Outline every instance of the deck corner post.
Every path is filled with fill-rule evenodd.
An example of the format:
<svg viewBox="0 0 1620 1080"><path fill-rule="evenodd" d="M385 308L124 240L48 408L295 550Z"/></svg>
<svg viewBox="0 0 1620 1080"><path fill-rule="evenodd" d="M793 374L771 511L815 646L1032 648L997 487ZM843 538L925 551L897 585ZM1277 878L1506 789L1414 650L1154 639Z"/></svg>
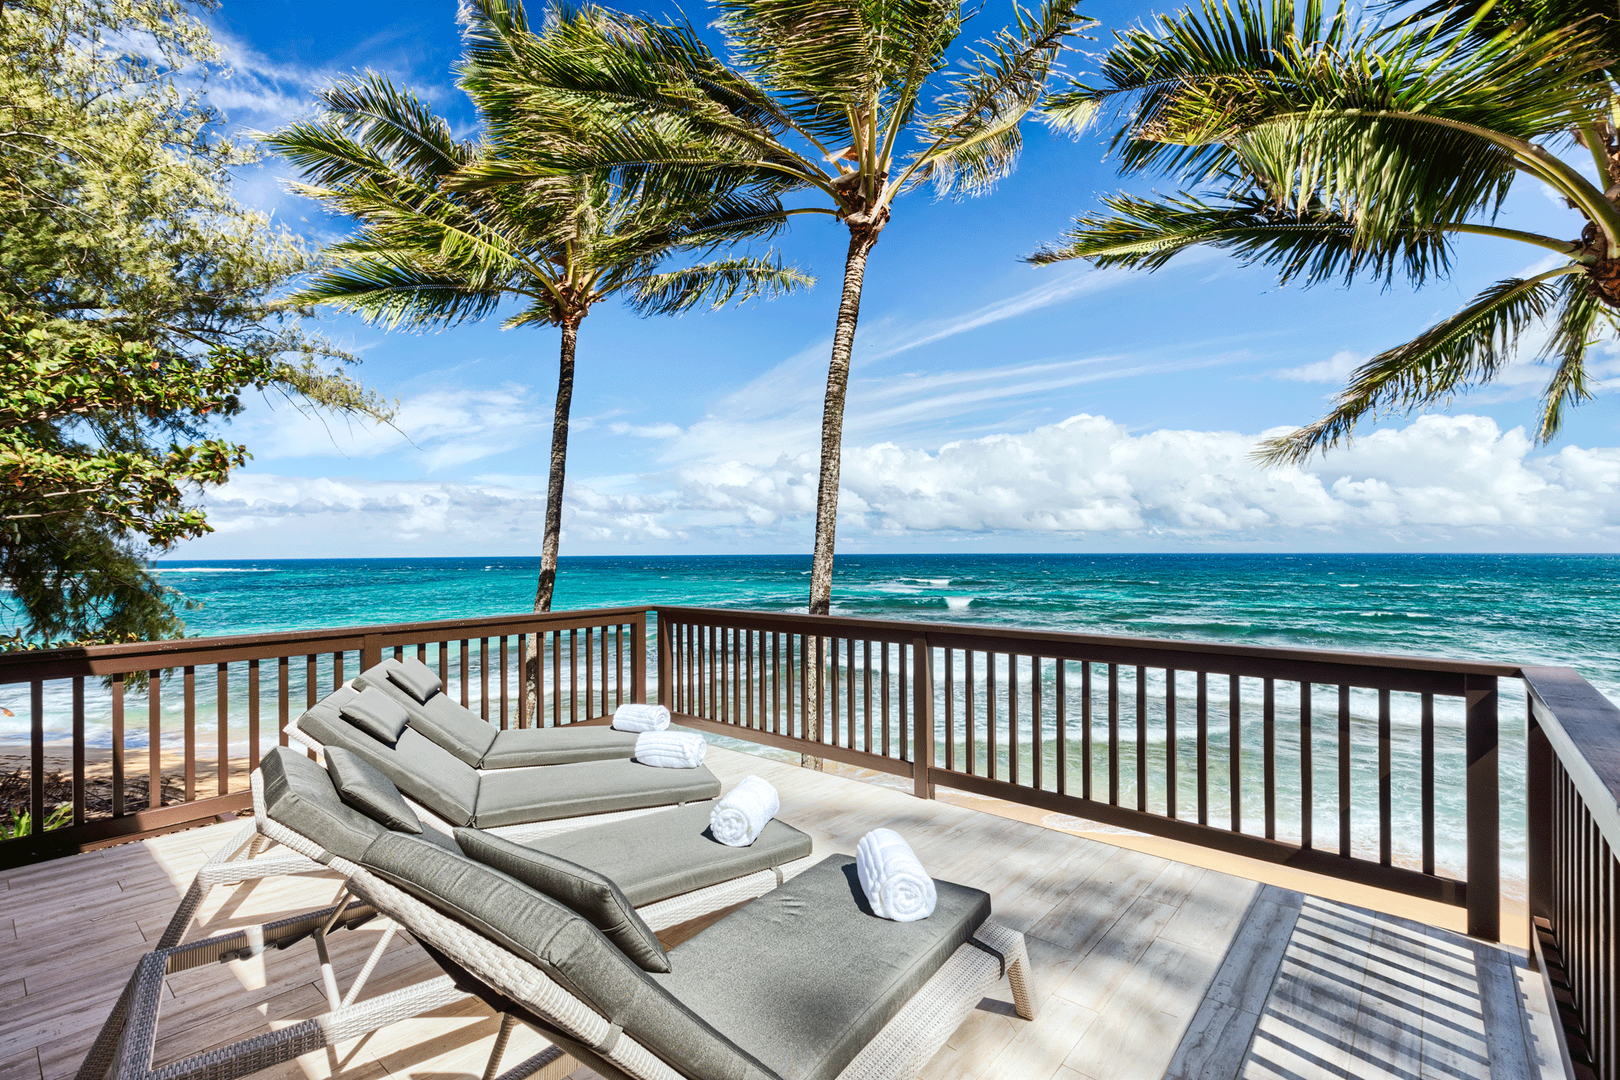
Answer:
<svg viewBox="0 0 1620 1080"><path fill-rule="evenodd" d="M932 647L927 636L917 636L912 642L914 677L913 682L914 703L913 718L912 762L915 796L928 800L935 797L935 786L929 779L929 770L933 767L935 755L934 738L934 705Z"/></svg>
<svg viewBox="0 0 1620 1080"><path fill-rule="evenodd" d="M1500 829L1498 679L1494 676L1465 675L1466 721L1466 768L1467 934L1488 941L1500 941Z"/></svg>

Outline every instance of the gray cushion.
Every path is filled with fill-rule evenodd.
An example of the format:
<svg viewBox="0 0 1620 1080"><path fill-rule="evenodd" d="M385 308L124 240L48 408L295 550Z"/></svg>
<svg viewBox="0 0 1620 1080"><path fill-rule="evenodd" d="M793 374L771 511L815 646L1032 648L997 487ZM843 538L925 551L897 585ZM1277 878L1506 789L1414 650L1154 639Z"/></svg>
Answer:
<svg viewBox="0 0 1620 1080"><path fill-rule="evenodd" d="M389 681L407 691L418 703L424 703L442 692L443 684L439 676L419 660L413 657L394 661L387 671L386 676Z"/></svg>
<svg viewBox="0 0 1620 1080"><path fill-rule="evenodd" d="M385 833L366 850L361 864L455 920L478 931L536 965L551 978L683 1074L708 1080L778 1080L773 1073L736 1047L665 992L581 916L502 873L399 833Z"/></svg>
<svg viewBox="0 0 1620 1080"><path fill-rule="evenodd" d="M873 916L858 883L853 857L832 856L672 950L672 972L648 976L737 1045L787 1080L832 1080L990 915L990 897L982 891L937 880L938 905L929 919L901 924Z"/></svg>
<svg viewBox="0 0 1620 1080"><path fill-rule="evenodd" d="M565 764L597 760L629 759L633 756L637 733L619 731L606 726L571 726L497 730L492 744L481 759L479 768L490 769Z"/></svg>
<svg viewBox="0 0 1620 1080"><path fill-rule="evenodd" d="M668 956L654 933L639 916L614 881L578 863L526 847L482 830L463 828L454 833L462 852L476 861L494 867L584 916L622 951L646 971L668 972Z"/></svg>
<svg viewBox="0 0 1620 1080"><path fill-rule="evenodd" d="M339 718L336 710L323 701L301 715L297 726L325 746L340 746L350 750L384 774L406 796L454 825L471 824L478 800L479 773L417 731L407 728L392 747Z"/></svg>
<svg viewBox="0 0 1620 1080"><path fill-rule="evenodd" d="M339 712L342 718L379 740L391 745L397 741L409 722L409 714L403 706L374 688L368 688L339 705Z"/></svg>
<svg viewBox="0 0 1620 1080"><path fill-rule="evenodd" d="M348 749L334 746L326 749L325 762L328 773L343 802L390 829L419 835L423 830L420 820L401 796L396 786L378 770Z"/></svg>
<svg viewBox="0 0 1620 1080"><path fill-rule="evenodd" d="M356 862L372 842L386 831L377 822L343 803L327 772L303 754L286 747L276 747L263 757L260 767L266 814L270 819L311 840L330 854Z"/></svg>
<svg viewBox="0 0 1620 1080"><path fill-rule="evenodd" d="M483 828L714 799L720 794L720 782L706 768L673 770L650 767L628 760L584 762L527 769L509 769L483 772L480 777L476 813L472 824Z"/></svg>
<svg viewBox="0 0 1620 1080"><path fill-rule="evenodd" d="M705 802L620 821L588 826L555 836L526 841L523 845L587 866L617 883L633 906L638 907L807 857L812 853L811 837L780 820L771 820L750 847L730 847L715 841L707 826L714 802Z"/></svg>

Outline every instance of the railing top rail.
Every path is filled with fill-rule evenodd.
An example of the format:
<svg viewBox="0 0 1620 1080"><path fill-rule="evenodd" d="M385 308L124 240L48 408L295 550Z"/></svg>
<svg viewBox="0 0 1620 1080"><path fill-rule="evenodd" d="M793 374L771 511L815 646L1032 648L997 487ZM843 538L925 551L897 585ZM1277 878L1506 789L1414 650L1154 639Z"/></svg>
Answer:
<svg viewBox="0 0 1620 1080"><path fill-rule="evenodd" d="M1613 848L1620 849L1620 708L1569 667L1527 666L1520 671L1527 687L1533 713L1600 830Z"/></svg>
<svg viewBox="0 0 1620 1080"><path fill-rule="evenodd" d="M381 639L386 647L407 640L449 640L597 624L614 619L632 620L644 615L648 609L641 606L502 615L408 623L340 627L92 646L54 650L0 653L0 684L77 675L107 675L194 664L359 649L367 638Z"/></svg>
<svg viewBox="0 0 1620 1080"><path fill-rule="evenodd" d="M1407 672L1415 675L1517 677L1522 669L1514 664L1401 654L1381 654L1091 634L956 623L929 623L895 620L755 612L741 609L720 609L658 605L653 608L660 618L741 624L787 632L905 642L924 634L938 647L1008 650L1051 656L1081 653L1092 659L1177 667L1176 658L1187 658L1186 670L1196 670L1195 658L1224 658L1260 672L1275 667L1280 678L1287 667L1309 677L1313 669L1332 668Z"/></svg>

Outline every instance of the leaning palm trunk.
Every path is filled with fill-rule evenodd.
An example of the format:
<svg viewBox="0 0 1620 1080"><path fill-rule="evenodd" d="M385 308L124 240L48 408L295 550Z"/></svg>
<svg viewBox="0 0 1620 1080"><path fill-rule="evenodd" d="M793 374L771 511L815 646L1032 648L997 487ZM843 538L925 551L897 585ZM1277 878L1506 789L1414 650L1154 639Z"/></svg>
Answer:
<svg viewBox="0 0 1620 1080"><path fill-rule="evenodd" d="M547 612L551 609L557 569L564 490L569 423L574 377L576 348L579 318L563 321L562 328L558 386L554 414L554 422L548 482L548 491L542 543L542 559L534 605L534 612Z"/></svg>

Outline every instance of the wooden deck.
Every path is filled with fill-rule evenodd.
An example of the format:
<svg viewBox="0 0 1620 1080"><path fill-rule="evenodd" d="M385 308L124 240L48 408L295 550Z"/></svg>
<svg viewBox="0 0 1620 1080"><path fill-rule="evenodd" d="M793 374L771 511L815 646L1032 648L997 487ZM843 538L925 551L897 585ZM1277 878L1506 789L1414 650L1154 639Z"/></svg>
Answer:
<svg viewBox="0 0 1620 1080"><path fill-rule="evenodd" d="M985 999L923 1074L931 1078L1031 1080L1139 1080L1155 1078L1511 1078L1563 1076L1540 981L1516 950L1487 946L1444 930L948 804L715 748L708 761L727 786L753 771L777 784L784 818L814 836L818 853L851 852L867 829L887 825L905 835L934 874L991 891L997 916L1028 936L1040 1016L1034 1023L1018 1020L1006 993ZM70 1077L140 954L151 948L196 868L239 827L225 823L0 874L0 1080L59 1080ZM164 1002L157 1059L166 1062L321 1012L324 1000L309 941L284 952L177 975ZM471 1001L260 1074L288 1078L478 1080L497 1028L486 1007ZM324 906L337 890L333 880L309 875L216 890L201 914L204 933ZM416 945L397 939L367 991L368 996L438 972ZM376 927L335 934L334 959L346 982L376 940ZM507 1053L510 1065L543 1044L523 1032Z"/></svg>

